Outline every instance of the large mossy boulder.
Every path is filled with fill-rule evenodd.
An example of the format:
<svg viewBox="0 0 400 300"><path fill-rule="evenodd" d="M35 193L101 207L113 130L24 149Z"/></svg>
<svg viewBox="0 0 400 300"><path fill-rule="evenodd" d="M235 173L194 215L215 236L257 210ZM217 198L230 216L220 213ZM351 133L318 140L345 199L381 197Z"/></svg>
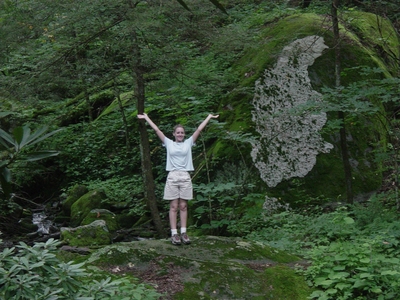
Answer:
<svg viewBox="0 0 400 300"><path fill-rule="evenodd" d="M100 220L104 220L106 223L108 230L113 233L114 232L121 228L120 227L117 220L117 216L112 212L106 209L92 209L86 216L81 223L81 225L86 225L90 224L95 221Z"/></svg>
<svg viewBox="0 0 400 300"><path fill-rule="evenodd" d="M107 227L105 220L97 220L90 224L73 228L62 227L60 231L61 240L71 246L75 247L88 246L92 246L109 245L111 242L111 234Z"/></svg>
<svg viewBox="0 0 400 300"><path fill-rule="evenodd" d="M68 217L71 213L71 207L78 199L90 191L88 189L86 186L82 185L75 185L68 193L68 194L67 198L63 201L62 206L63 211Z"/></svg>
<svg viewBox="0 0 400 300"><path fill-rule="evenodd" d="M166 295L166 299L294 299L299 300L306 299L312 292L302 276L296 272L295 266L300 266L306 263L298 257L260 243L252 242L237 238L205 236L192 238L191 245L173 246L168 239L160 240L146 240L135 242L119 243L107 246L94 252L88 259L88 263L110 270L121 270L124 274L129 273L157 286L161 286L167 277L170 285L178 288Z"/></svg>
<svg viewBox="0 0 400 300"><path fill-rule="evenodd" d="M263 181L267 183L268 194L281 198L284 202L298 203L305 200L326 198L342 200L346 199L346 188L338 129L327 134L320 133L323 124L319 122L319 132L325 142L332 146L324 148L325 152L317 149L310 160L306 148L310 145L303 137L304 133L308 134L310 130L303 128L296 132L286 130L291 127L286 118L282 118L286 123L275 122L275 117L285 109L285 100L289 103L287 113L295 115L297 107L291 105L298 97L303 97L305 91L309 93L311 101L316 96L324 102L323 87L335 87L335 44L331 29L331 20L320 15L298 13L266 25L259 34L263 42L260 46L250 48L232 69L237 78L242 78L237 89L233 90L220 104L224 111L220 118L228 124L230 132L237 132L244 137L247 132L263 139L257 150L265 160L254 161L255 144L251 143L247 157L259 170ZM341 85L348 86L354 82L375 76L379 79L383 76L389 77L397 73L400 45L398 36L390 22L370 13L348 11L341 17L341 64L344 75L341 80ZM386 114L380 99L367 99L378 111L367 116L363 114L353 114L351 121L347 125L347 142L352 170L354 195L361 195L375 191L380 188L382 180L382 168L373 155L381 148L384 152L386 141L385 121L380 117ZM304 56L312 55L314 44L310 44L307 49L293 48L294 44L309 37L316 37L323 40L324 48L309 65L301 65ZM212 149L214 157L237 157L241 161L236 142L232 143L227 139L219 139ZM363 75L358 67L380 68L384 74ZM271 163L272 157L275 153L288 160L288 164ZM338 118L337 112L333 111L327 114L327 120L334 121ZM304 119L299 115L292 124L303 123ZM254 122L261 110L268 111L258 119L260 123ZM264 126L270 132L264 136L260 132ZM268 179L276 179L280 176L284 179L269 183ZM291 69L279 69L285 62ZM293 166L302 172L290 173ZM289 169L285 177L277 173ZM296 149L285 143L289 138ZM288 55L288 47L292 47L292 56ZM266 102L255 106L256 101ZM270 147L278 140L276 148ZM299 105L306 106L306 100ZM269 79L276 80L272 85ZM293 140L299 136L298 142ZM271 102L264 101L267 97Z"/></svg>
<svg viewBox="0 0 400 300"><path fill-rule="evenodd" d="M71 209L71 219L70 224L72 227L81 225L81 223L88 214L94 209L107 209L109 206L105 201L107 198L106 194L100 190L94 190L90 191L82 196L76 201L72 204Z"/></svg>

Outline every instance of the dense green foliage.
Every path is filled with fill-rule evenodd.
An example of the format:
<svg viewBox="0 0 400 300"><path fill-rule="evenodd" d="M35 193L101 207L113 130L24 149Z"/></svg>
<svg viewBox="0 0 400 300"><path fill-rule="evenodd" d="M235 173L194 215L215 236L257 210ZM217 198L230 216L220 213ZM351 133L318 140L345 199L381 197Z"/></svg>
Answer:
<svg viewBox="0 0 400 300"><path fill-rule="evenodd" d="M157 299L160 295L150 288L142 284L138 284L127 278L112 278L106 274L94 270L90 270L82 263L64 262L57 257L57 247L61 242L51 239L44 243L37 243L31 247L22 242L16 247L4 249L0 256L0 295L2 299L13 299L18 300L33 299L37 300L42 299L52 300L61 299L79 299L83 300L108 299Z"/></svg>
<svg viewBox="0 0 400 300"><path fill-rule="evenodd" d="M143 184L140 177L140 156L135 104L132 91L135 77L132 71L135 59L131 54L133 28L140 44L142 65L146 80L146 110L165 133L171 132L174 123L185 124L188 134L197 126L207 112L221 112L221 123L208 127L194 153L197 172L193 179L199 187L198 204L195 208L197 224L211 227L222 233L233 233L226 230L228 223L247 214L246 207L259 207L265 189L253 169L248 153L253 130L246 120L224 112L231 110L229 103L219 101L237 93L251 95L250 89L237 86L244 72L234 67L234 63L246 53L264 43L260 35L264 25L286 16L295 14L296 10L280 2L241 1L227 5L228 15L203 2L191 1L186 4L196 13L192 14L174 1L157 5L143 0L131 5L124 1L112 3L79 2L80 11L74 9L78 3L72 2L59 7L51 1L31 1L24 4L10 1L2 4L2 39L9 43L0 58L3 63L1 81L2 104L15 114L5 116L1 125L6 132L25 122L48 123L52 128L65 127L63 131L44 144L46 148L60 150L57 159L48 160L43 169L36 164L15 173L14 184L33 197L39 196L35 186L48 186L48 191L40 191L40 199L69 189L77 183L106 190L111 202L124 202L139 218L143 213L143 201ZM350 124L356 116L376 113L376 107L368 107L364 101L373 91L367 91L357 95L352 93L366 87L365 83L346 90L324 92L334 99L342 91L340 100L328 107L317 107L327 112L342 109L353 112L348 118ZM164 152L151 131L152 163L158 198L161 198L164 177ZM226 158L238 161L246 171L240 182L223 174L231 172L225 163ZM325 13L326 2L313 0L307 11ZM374 97L383 97L394 102L393 93L383 87ZM342 126L333 120L326 132L330 134ZM231 129L226 135L224 120ZM206 188L212 182L217 186ZM253 200L243 202L241 198Z"/></svg>
<svg viewBox="0 0 400 300"><path fill-rule="evenodd" d="M219 108L218 99L234 86L239 78L230 71L230 66L254 38L245 31L262 22L257 16L257 5L251 2L230 6L229 16L209 5L203 5L194 1L186 4L197 14L192 14L172 1L159 6L145 1L139 1L136 6L126 6L126 2L108 3L103 8L90 1L78 4L82 10L74 11L74 2L62 7L43 1L32 1L28 4L8 2L2 4L2 27L13 31L19 40L18 44L13 43L5 30L2 39L9 42L7 51L2 53L1 59L4 65L1 81L2 104L15 113L3 118L2 127L6 131L12 130L14 126L28 121L34 124L46 123L52 128L64 127L63 131L44 143L43 147L60 150L57 159L47 160L44 169L36 164L24 166L24 170L15 168L14 184L33 197L37 196L36 185L48 186L46 191L40 190L40 198L46 198L60 191L67 191L77 183L105 190L111 202L125 203L132 213L139 217L143 215L143 185L140 173L140 155L137 131L136 108L132 93L133 83L130 29L138 28L140 45L142 52L142 63L146 68L146 110L163 131L169 134L176 122L184 124L188 133L192 132L208 112L216 112ZM198 172L195 178L200 183L208 183L214 175L213 167L220 162L211 160L212 153L206 151L208 145L216 139L218 131L222 129L222 123L218 126L209 126L201 138L201 144L194 151ZM161 198L162 184L165 179L164 164L165 156L154 135L150 133L153 165L158 198ZM23 80L25 88L15 88ZM14 22L23 16L24 21L18 24ZM41 15L33 15L36 10L41 10ZM264 15L264 11L260 11L260 18ZM204 158L210 160L204 165Z"/></svg>
<svg viewBox="0 0 400 300"><path fill-rule="evenodd" d="M249 239L256 240L281 249L290 250L294 253L306 257L312 265L302 272L311 285L317 289L311 296L312 299L396 299L400 292L399 280L400 276L400 263L398 246L400 241L399 231L400 223L396 210L390 205L385 205L381 202L391 203L388 195L373 196L365 205L345 206L339 203L338 209L332 212L324 212L322 208L318 209L313 208L296 212L284 212L263 217L263 227L248 235Z"/></svg>
<svg viewBox="0 0 400 300"><path fill-rule="evenodd" d="M269 59L275 58L284 41L264 37L261 32L279 19L304 12L325 16L329 13L329 1L222 1L228 14L209 4L217 1L72 1L32 0L28 1L1 1L0 6L0 147L1 210L0 229L5 230L22 216L23 210L57 201L78 183L92 190L103 190L107 196L106 205L124 208L136 223L147 221L149 213L144 200L134 88L135 76L133 70L140 58L146 86L146 111L166 134L170 134L175 123L182 123L189 135L209 112L221 113L220 122L211 122L198 141L193 153L196 169L193 178L197 200L190 203L191 230L204 234L243 236L307 257L313 263L303 274L317 290L311 297L322 299L393 299L400 293L399 230L400 223L394 209L400 207L397 191L399 166L398 81L399 63L395 53L384 58L391 72L374 69L343 69L343 79L352 82L356 74L363 74L362 80L337 89L320 87L327 101L324 107L309 103L301 109L332 113L341 110L347 113L346 126L362 121L380 125L386 136L371 151L387 179L383 187L394 191L371 198L366 204L327 212L320 207L336 200L324 196L319 190L313 195L305 190L302 179L291 179L288 190L296 196L291 204L299 209L292 212L280 198L267 197L265 185L261 182L248 154L254 137L248 101L253 96L251 71L263 72L266 63L234 64L247 56L266 55L258 50L267 43L274 51ZM20 299L63 299L70 293L86 299L115 298L115 290L121 290L121 300L129 293L140 300L158 296L143 286L92 274L81 265L60 262L54 254L57 243L50 242L30 247L24 244L2 251L2 273L0 293L5 297L17 291ZM398 29L398 0L386 1L349 1L341 8L345 11L366 10L389 18ZM165 153L154 133L149 131L156 195L161 199L165 172ZM323 132L332 136L344 124L332 118ZM139 45L141 56L136 58L131 52L134 45ZM59 288L55 277L69 279ZM167 209L161 200L157 203L164 213ZM53 149L57 152L36 152L41 149ZM241 105L233 114L232 103ZM48 158L42 162L29 162L38 158ZM383 52L385 40L376 52ZM49 128L53 133L45 134L44 128ZM382 106L388 115L380 114ZM9 201L12 192L15 199Z"/></svg>
<svg viewBox="0 0 400 300"><path fill-rule="evenodd" d="M7 133L2 129L0 129L0 150L2 151L1 155L0 168L0 206L7 212L12 210L12 201L10 201L10 197L12 190L12 175L10 170L15 163L27 162L31 162L58 155L58 152L53 150L44 150L36 151L32 150L32 146L42 141L61 130L56 130L47 134L46 132L48 128L45 126L40 127L35 132L31 133L31 129L27 125L14 128L12 134ZM30 148L27 152L26 148Z"/></svg>

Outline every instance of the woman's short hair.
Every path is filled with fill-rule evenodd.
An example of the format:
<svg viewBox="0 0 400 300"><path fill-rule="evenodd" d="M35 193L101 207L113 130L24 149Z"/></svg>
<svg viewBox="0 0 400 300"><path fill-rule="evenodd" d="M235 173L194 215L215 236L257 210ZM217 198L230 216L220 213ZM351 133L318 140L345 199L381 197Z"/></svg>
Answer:
<svg viewBox="0 0 400 300"><path fill-rule="evenodd" d="M174 134L178 128L182 128L185 132L185 129L183 125L179 124L178 124L174 126L173 130Z"/></svg>

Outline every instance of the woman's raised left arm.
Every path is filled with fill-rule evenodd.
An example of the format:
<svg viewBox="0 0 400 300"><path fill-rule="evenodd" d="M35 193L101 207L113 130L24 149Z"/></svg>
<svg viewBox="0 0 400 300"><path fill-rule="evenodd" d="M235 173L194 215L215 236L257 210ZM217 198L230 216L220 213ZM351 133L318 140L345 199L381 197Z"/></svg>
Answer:
<svg viewBox="0 0 400 300"><path fill-rule="evenodd" d="M209 114L206 119L202 122L193 134L192 136L193 140L193 142L195 142L199 136L201 132L205 127L209 121L209 120L213 118L214 119L219 117L219 115L215 115Z"/></svg>

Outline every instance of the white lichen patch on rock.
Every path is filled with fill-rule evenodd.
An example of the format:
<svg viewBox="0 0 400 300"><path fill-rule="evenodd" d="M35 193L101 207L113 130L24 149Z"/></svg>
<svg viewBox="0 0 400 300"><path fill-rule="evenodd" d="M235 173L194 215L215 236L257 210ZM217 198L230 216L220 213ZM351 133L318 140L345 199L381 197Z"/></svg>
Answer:
<svg viewBox="0 0 400 300"><path fill-rule="evenodd" d="M334 147L322 139L320 131L327 121L327 115L323 112L316 112L311 109L322 100L322 95L313 89L310 82L308 71L308 67L312 65L317 57L322 55L323 50L327 48L322 37L316 36L309 36L293 42L284 48L274 68L265 70L264 75L255 83L255 93L252 103L254 107L252 118L261 137L253 145L251 156L260 173L261 178L266 182L269 187L274 187L283 180L295 177L304 177L312 169L316 162L316 156L320 153L327 153Z"/></svg>
<svg viewBox="0 0 400 300"><path fill-rule="evenodd" d="M248 242L242 241L237 241L236 244L237 244L237 248L241 248L248 249L250 252L251 250L252 245Z"/></svg>

